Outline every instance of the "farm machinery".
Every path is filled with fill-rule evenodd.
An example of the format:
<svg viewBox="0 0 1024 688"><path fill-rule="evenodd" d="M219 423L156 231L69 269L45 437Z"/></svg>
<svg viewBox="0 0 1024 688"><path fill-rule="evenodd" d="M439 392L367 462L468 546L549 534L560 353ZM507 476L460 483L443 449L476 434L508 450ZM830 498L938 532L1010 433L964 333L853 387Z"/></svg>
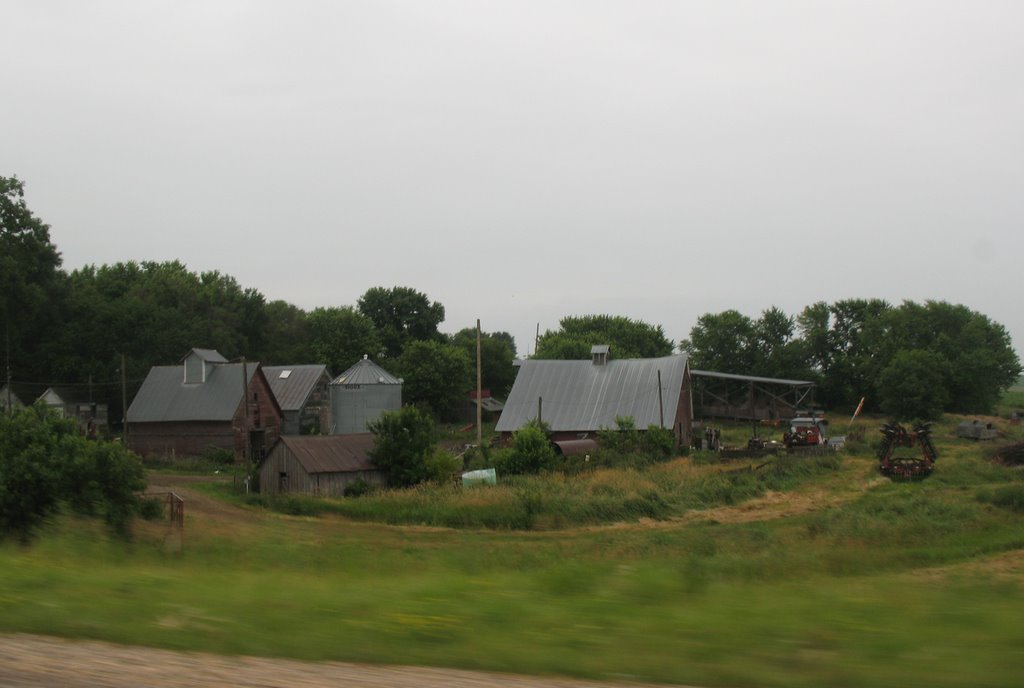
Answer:
<svg viewBox="0 0 1024 688"><path fill-rule="evenodd" d="M880 472L894 480L917 480L925 478L933 471L937 453L931 439L931 423L919 423L909 430L898 424L884 424L881 429L883 440L878 452ZM919 451L919 456L913 456L896 450L916 447Z"/></svg>
<svg viewBox="0 0 1024 688"><path fill-rule="evenodd" d="M793 452L827 445L827 439L828 421L822 417L812 416L793 418L790 422L789 430L783 433L783 442L788 451Z"/></svg>

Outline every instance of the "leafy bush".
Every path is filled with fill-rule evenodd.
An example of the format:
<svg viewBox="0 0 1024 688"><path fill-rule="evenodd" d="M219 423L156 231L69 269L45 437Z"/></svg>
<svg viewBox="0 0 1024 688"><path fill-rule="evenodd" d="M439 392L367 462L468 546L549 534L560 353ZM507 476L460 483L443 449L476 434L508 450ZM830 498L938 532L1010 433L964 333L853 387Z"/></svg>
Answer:
<svg viewBox="0 0 1024 688"><path fill-rule="evenodd" d="M505 452L496 452L494 458L494 466L498 472L506 475L527 474L532 474L553 468L556 462L557 456L553 447L543 426L532 420L513 434L510 448Z"/></svg>
<svg viewBox="0 0 1024 688"><path fill-rule="evenodd" d="M66 504L77 513L102 516L115 531L126 535L131 518L140 508L135 493L145 488L144 470L138 457L115 442L87 440L80 435L76 420L59 418L42 403L20 410L11 416L0 417L0 537L11 532L25 542L46 517Z"/></svg>
<svg viewBox="0 0 1024 688"><path fill-rule="evenodd" d="M641 468L672 457L676 454L675 438L671 430L652 425L643 433L637 428L633 417L616 417L616 429L603 429L598 432L598 441L600 448L592 457L592 466Z"/></svg>
<svg viewBox="0 0 1024 688"><path fill-rule="evenodd" d="M227 466L234 464L235 456L231 450L210 445L206 448L201 455L203 459L215 465Z"/></svg>
<svg viewBox="0 0 1024 688"><path fill-rule="evenodd" d="M387 472L390 484L395 487L411 486L436 477L432 472L436 441L436 428L430 415L412 406L406 406L398 411L384 413L375 421L369 424L369 430L376 436L374 449L370 453L370 457L378 467Z"/></svg>
<svg viewBox="0 0 1024 688"><path fill-rule="evenodd" d="M362 478L360 478L345 487L342 494L346 497L360 497L372 491L373 486Z"/></svg>

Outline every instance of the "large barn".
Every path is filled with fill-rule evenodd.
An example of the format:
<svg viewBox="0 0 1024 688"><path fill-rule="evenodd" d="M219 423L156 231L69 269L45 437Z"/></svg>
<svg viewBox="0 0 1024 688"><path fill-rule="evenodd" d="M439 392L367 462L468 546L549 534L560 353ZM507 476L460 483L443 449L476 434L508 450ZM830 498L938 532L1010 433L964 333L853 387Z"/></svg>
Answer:
<svg viewBox="0 0 1024 688"><path fill-rule="evenodd" d="M210 448L232 451L237 462L244 461L247 447L250 459L258 461L279 437L282 415L281 410L258 363L229 363L218 351L207 349L192 349L177 366L154 366L127 411L129 447L140 455L161 454L200 455Z"/></svg>
<svg viewBox="0 0 1024 688"><path fill-rule="evenodd" d="M692 406L690 374L686 355L677 355L659 358L609 360L609 346L595 346L590 361L540 360L529 359L521 362L520 369L495 430L507 435L539 417L552 430L552 441L592 438L599 430L616 427L616 417L632 417L640 430L655 426L672 429L678 444L689 444L692 428Z"/></svg>
<svg viewBox="0 0 1024 688"><path fill-rule="evenodd" d="M369 452L374 448L374 435L367 433L349 435L325 436L282 436L260 466L260 492L272 495L290 493L338 497L343 496L346 488L360 481L370 485L385 485L385 474L370 461Z"/></svg>

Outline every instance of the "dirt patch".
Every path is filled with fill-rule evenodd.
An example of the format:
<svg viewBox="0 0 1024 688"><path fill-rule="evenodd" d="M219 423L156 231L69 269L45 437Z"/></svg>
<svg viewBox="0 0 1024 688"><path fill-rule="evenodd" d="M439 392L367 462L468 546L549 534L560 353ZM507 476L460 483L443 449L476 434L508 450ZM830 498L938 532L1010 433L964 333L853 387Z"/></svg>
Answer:
<svg viewBox="0 0 1024 688"><path fill-rule="evenodd" d="M345 686L412 688L620 688L643 686L636 683L603 683L431 668L362 665L331 662L320 663L250 657L228 657L197 653L183 653L140 647L131 647L93 641L77 641L30 635L0 636L0 685L9 687L126 688L143 685L155 688L182 688L196 686L270 687L283 686L302 688Z"/></svg>

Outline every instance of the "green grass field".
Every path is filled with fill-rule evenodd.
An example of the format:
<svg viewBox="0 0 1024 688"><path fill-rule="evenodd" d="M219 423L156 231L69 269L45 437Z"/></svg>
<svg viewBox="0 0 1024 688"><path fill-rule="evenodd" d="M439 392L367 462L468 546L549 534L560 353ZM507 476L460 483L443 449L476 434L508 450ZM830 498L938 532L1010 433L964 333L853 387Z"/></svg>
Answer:
<svg viewBox="0 0 1024 688"><path fill-rule="evenodd" d="M871 445L878 420L858 419L868 432L838 463L759 477L682 459L641 470L600 470L569 477L531 478L473 490L431 488L304 507L319 516L292 516L248 504L219 484L192 491L182 549L165 524L139 523L131 543L110 539L99 524L67 517L56 520L33 545L0 544L0 630L82 637L169 648L312 659L447 666L537 674L719 686L1018 686L1024 662L1024 471L988 461L992 446L952 438L957 418L948 418L935 429L940 456L935 475L919 483L895 484L877 475ZM1024 439L1021 427L1000 421L1004 444ZM736 426L726 436L745 437L749 428Z"/></svg>

